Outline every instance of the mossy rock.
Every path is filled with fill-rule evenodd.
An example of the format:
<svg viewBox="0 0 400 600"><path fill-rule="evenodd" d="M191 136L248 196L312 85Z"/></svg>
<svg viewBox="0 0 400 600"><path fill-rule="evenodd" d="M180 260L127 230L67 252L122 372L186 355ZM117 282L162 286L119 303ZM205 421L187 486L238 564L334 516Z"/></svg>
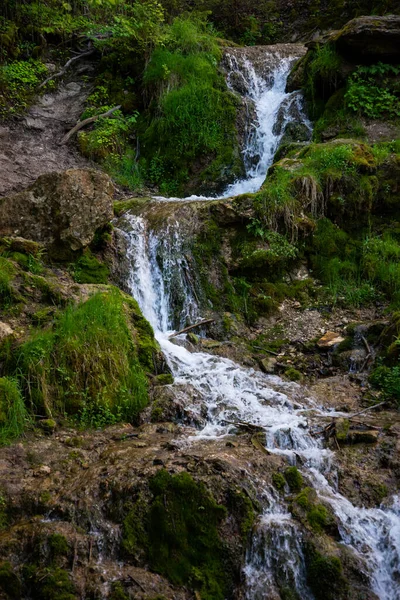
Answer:
<svg viewBox="0 0 400 600"><path fill-rule="evenodd" d="M343 572L343 567L341 561L337 556L325 555L317 551L313 546L309 545L306 551L307 582L317 600L346 600L348 597L348 582Z"/></svg>
<svg viewBox="0 0 400 600"><path fill-rule="evenodd" d="M202 600L223 600L226 596L229 587L226 568L226 551L218 533L218 526L225 519L227 512L225 507L217 504L202 483L198 483L187 473L183 472L172 476L166 470L161 470L150 480L150 487L153 497L148 503L138 499L127 515L123 524L123 546L127 555L133 557L144 551L151 569L165 576L175 585L185 585L197 590Z"/></svg>
<svg viewBox="0 0 400 600"><path fill-rule="evenodd" d="M272 481L274 486L278 491L283 492L285 488L286 484L286 480L284 476L280 473L277 472L272 474Z"/></svg>
<svg viewBox="0 0 400 600"><path fill-rule="evenodd" d="M77 283L100 284L104 284L108 283L109 271L108 267L101 262L87 249L84 254L77 260L73 266L73 275L74 279Z"/></svg>
<svg viewBox="0 0 400 600"><path fill-rule="evenodd" d="M299 492L303 486L303 478L300 472L295 466L287 467L284 472L284 476L291 492Z"/></svg>

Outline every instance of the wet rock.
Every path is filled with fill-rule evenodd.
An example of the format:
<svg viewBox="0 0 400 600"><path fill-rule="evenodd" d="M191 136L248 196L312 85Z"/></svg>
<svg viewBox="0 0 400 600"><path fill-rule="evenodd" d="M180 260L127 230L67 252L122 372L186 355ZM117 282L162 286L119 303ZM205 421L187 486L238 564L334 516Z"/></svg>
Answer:
<svg viewBox="0 0 400 600"><path fill-rule="evenodd" d="M73 251L80 250L90 244L94 237L96 230L108 223L113 218L113 184L108 176L97 171L86 169L78 169L57 173L43 175L30 187L24 191L0 200L0 235L15 235L25 237L46 244L51 255L60 259L68 259Z"/></svg>
<svg viewBox="0 0 400 600"><path fill-rule="evenodd" d="M344 339L340 334L330 331L326 333L318 340L317 345L320 349L328 349L344 341L345 337Z"/></svg>
<svg viewBox="0 0 400 600"><path fill-rule="evenodd" d="M187 334L187 338L189 342L195 345L197 345L199 342L199 337L195 334L192 332L191 332Z"/></svg>

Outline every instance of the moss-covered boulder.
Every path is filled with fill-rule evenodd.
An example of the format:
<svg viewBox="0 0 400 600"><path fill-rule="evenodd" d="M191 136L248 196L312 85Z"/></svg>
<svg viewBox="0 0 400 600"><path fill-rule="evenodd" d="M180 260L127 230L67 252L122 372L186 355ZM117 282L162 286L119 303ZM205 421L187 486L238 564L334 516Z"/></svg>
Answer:
<svg viewBox="0 0 400 600"><path fill-rule="evenodd" d="M119 420L134 421L148 402L148 386L146 373L158 374L166 368L151 327L141 314L137 304L133 299L111 287L105 291L94 295L84 302L68 307L48 329L35 331L26 341L15 348L12 358L8 358L7 369L17 377L30 406L34 408L36 414L45 414L49 418L62 414L77 415L85 425L100 425Z"/></svg>

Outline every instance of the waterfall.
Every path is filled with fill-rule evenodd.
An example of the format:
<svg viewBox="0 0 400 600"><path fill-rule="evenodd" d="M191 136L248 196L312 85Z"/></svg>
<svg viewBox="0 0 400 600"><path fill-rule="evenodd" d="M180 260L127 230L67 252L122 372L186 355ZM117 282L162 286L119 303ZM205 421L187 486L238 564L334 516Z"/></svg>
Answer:
<svg viewBox="0 0 400 600"><path fill-rule="evenodd" d="M201 196L195 195L185 198L166 198L159 196L154 197L161 201L174 200L210 200L218 198L227 198L245 193L254 193L260 189L265 179L288 123L302 124L311 139L312 126L304 111L302 92L285 93L287 78L296 61L300 58L299 46L285 45L286 55L289 47L289 55L281 57L277 47L263 47L262 65L271 65L268 71L256 69L245 53L250 49L241 49L239 53L233 49L226 52L224 60L227 73L226 77L228 88L241 96L245 103L253 108L247 116L246 134L243 143L242 153L245 170L245 177L228 186L221 196Z"/></svg>
<svg viewBox="0 0 400 600"><path fill-rule="evenodd" d="M372 589L381 600L400 600L398 581L400 570L400 497L394 497L384 507L369 509L355 507L328 482L336 479L333 453L324 447L322 440L311 435L308 418L310 410L326 416L334 414L321 410L312 398L306 396L301 386L242 367L228 359L201 352L190 352L182 346L171 342L168 338L174 319L174 296L170 285L177 286L179 293L187 299L178 313L196 318L201 316L189 279L183 275L187 266L182 255L182 241L177 222L158 234L152 231L144 218L127 214L125 231L131 263L129 284L131 293L137 300L144 315L150 322L174 376L176 385L189 383L198 393L207 409L206 423L191 440L210 439L231 434L235 428L231 421L244 421L261 427L265 432L265 445L269 452L284 456L289 464L297 465L316 491L320 499L331 507L339 522L339 531L342 543L350 547L365 563ZM248 550L244 573L247 599L255 600L265 598L265 589L271 590L271 597L279 597L279 591L285 588L297 593L304 600L313 599L306 582L301 532L290 514L284 501L270 490L264 490L265 508Z"/></svg>

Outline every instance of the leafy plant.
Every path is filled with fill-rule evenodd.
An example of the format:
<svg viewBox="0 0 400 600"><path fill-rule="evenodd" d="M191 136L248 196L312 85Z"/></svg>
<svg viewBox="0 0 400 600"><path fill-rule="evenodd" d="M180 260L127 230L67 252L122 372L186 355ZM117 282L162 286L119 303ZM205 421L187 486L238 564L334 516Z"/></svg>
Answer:
<svg viewBox="0 0 400 600"><path fill-rule="evenodd" d="M349 109L372 119L387 118L395 118L400 117L400 95L398 87L396 83L396 78L400 73L400 68L396 66L379 62L373 65L359 67L355 73L351 76L345 98L346 103Z"/></svg>

